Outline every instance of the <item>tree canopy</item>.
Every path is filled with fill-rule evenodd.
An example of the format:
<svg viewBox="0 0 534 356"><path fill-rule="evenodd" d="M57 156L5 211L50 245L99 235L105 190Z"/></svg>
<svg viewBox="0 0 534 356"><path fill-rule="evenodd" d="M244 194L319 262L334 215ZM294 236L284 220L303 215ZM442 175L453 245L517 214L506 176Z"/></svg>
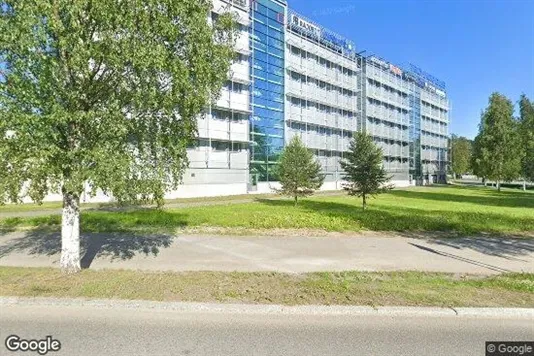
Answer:
<svg viewBox="0 0 534 356"><path fill-rule="evenodd" d="M461 175L466 173L471 170L472 141L464 137L460 136L452 135L451 142L451 148L452 152L451 156L452 162L452 170L455 175Z"/></svg>
<svg viewBox="0 0 534 356"><path fill-rule="evenodd" d="M521 161L521 157L520 138L518 129L518 125L513 116L514 111L512 102L500 93L494 93L490 96L488 108L483 112L479 129L479 133L475 139L474 156L474 162L475 174L482 177L496 181L500 190L500 183L516 179L520 175Z"/></svg>
<svg viewBox="0 0 534 356"><path fill-rule="evenodd" d="M154 0L134 1L114 0L30 0L26 1L9 0L0 2L0 202L11 201L18 202L26 194L39 203L48 192L61 192L75 216L80 194L87 183L94 195L99 188L123 202L144 198L161 200L165 191L176 188L187 165L186 147L195 140L197 117L218 94L225 81L233 56L235 23L231 15L220 16L212 24L210 19L211 0Z"/></svg>

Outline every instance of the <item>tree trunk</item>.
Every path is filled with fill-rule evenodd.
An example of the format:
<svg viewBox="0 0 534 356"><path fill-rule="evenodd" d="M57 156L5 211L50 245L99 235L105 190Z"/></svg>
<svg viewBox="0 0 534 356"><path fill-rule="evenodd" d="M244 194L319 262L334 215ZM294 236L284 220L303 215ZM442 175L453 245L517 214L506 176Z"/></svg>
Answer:
<svg viewBox="0 0 534 356"><path fill-rule="evenodd" d="M497 181L497 188L498 192L501 192L501 185L500 181Z"/></svg>
<svg viewBox="0 0 534 356"><path fill-rule="evenodd" d="M61 272L68 274L76 273L81 270L80 263L80 220L79 199L79 195L69 192L63 192L62 226L61 232L62 248L60 262Z"/></svg>
<svg viewBox="0 0 534 356"><path fill-rule="evenodd" d="M523 191L526 191L526 179L523 179Z"/></svg>
<svg viewBox="0 0 534 356"><path fill-rule="evenodd" d="M295 196L294 198L295 202L294 200L294 206L297 206L298 204L298 196Z"/></svg>
<svg viewBox="0 0 534 356"><path fill-rule="evenodd" d="M362 195L363 201L363 210L366 210L367 208L367 202L366 195L364 194Z"/></svg>

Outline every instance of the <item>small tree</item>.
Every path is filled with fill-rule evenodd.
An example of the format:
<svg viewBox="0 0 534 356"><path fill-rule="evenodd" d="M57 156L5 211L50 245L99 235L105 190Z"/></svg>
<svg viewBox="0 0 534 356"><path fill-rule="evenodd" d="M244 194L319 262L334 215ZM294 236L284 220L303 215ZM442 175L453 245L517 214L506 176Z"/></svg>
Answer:
<svg viewBox="0 0 534 356"><path fill-rule="evenodd" d="M27 1L5 0L0 2L0 204L6 201L20 202L24 194L40 203L48 192L60 192L63 198L61 270L70 274L80 270L80 197L86 186L90 186L92 195L100 189L121 201L134 201L144 197L161 201L165 192L178 186L188 162L186 147L196 139L196 121L198 116L216 97L225 81L234 55L235 22L230 15L219 16L212 24L208 19L213 4L208 0L148 0L131 2L116 0L94 1L40 0Z"/></svg>
<svg viewBox="0 0 534 356"><path fill-rule="evenodd" d="M381 148L377 147L370 136L362 132L358 132L350 144L349 151L341 162L341 166L346 173L345 178L348 183L343 187L350 194L348 195L362 197L363 209L367 209L367 198L388 191L394 187L387 183L391 180L383 166L383 156Z"/></svg>
<svg viewBox="0 0 534 356"><path fill-rule="evenodd" d="M278 174L282 187L278 192L283 195L293 197L295 202L295 207L298 203L299 197L305 197L311 195L323 185L324 177L321 173L321 167L310 150L304 145L298 136L295 136L284 149L279 160Z"/></svg>
<svg viewBox="0 0 534 356"><path fill-rule="evenodd" d="M471 168L472 142L464 137L459 137L455 135L452 135L452 140L451 144L452 148L452 171L455 179L457 175L462 175L468 172Z"/></svg>

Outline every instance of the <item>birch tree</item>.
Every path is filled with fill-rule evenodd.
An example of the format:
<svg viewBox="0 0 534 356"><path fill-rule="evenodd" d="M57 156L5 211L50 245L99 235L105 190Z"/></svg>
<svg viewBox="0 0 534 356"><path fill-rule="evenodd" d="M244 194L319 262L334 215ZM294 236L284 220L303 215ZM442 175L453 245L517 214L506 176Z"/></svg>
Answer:
<svg viewBox="0 0 534 356"><path fill-rule="evenodd" d="M80 196L87 185L93 195L99 189L123 202L150 199L161 201L166 191L177 188L187 164L186 147L196 139L196 118L217 95L225 81L233 56L234 21L231 15L222 15L213 22L209 21L211 0L9 0L0 3L0 203L19 202L26 196L40 203L48 192L60 192L63 197L61 269L67 273L80 271Z"/></svg>
<svg viewBox="0 0 534 356"><path fill-rule="evenodd" d="M500 191L502 182L507 182L517 178L520 174L521 166L521 154L520 139L518 127L518 122L514 120L513 115L514 110L512 102L500 93L494 93L490 96L489 105L482 115L479 129L479 133L475 139L474 159L475 161L475 174L496 181L498 190Z"/></svg>

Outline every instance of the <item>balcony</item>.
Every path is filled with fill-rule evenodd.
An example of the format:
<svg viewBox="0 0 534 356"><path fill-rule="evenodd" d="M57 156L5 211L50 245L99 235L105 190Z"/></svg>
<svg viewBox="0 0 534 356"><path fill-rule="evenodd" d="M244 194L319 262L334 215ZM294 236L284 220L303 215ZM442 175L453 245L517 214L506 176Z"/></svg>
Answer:
<svg viewBox="0 0 534 356"><path fill-rule="evenodd" d="M213 0L213 11L218 14L221 14L233 10L232 13L237 14L237 21L243 25L248 26L250 25L249 14L249 9L248 0ZM233 4L233 8L231 7Z"/></svg>
<svg viewBox="0 0 534 356"><path fill-rule="evenodd" d="M236 142L248 142L250 141L249 132L249 124L248 120L243 120L239 121L234 121L230 123L230 140Z"/></svg>
<svg viewBox="0 0 534 356"><path fill-rule="evenodd" d="M238 112L246 113L250 113L249 97L248 90L241 93L234 92L230 92L225 89L223 89L220 97L215 104L215 106L220 108L232 110Z"/></svg>
<svg viewBox="0 0 534 356"><path fill-rule="evenodd" d="M250 70L248 62L244 61L240 61L240 62L232 64L229 75L228 76L231 81L244 84L250 84Z"/></svg>
<svg viewBox="0 0 534 356"><path fill-rule="evenodd" d="M246 55L250 55L251 51L250 52L249 36L248 32L241 31L238 36L236 40L235 49L238 53L241 53Z"/></svg>

